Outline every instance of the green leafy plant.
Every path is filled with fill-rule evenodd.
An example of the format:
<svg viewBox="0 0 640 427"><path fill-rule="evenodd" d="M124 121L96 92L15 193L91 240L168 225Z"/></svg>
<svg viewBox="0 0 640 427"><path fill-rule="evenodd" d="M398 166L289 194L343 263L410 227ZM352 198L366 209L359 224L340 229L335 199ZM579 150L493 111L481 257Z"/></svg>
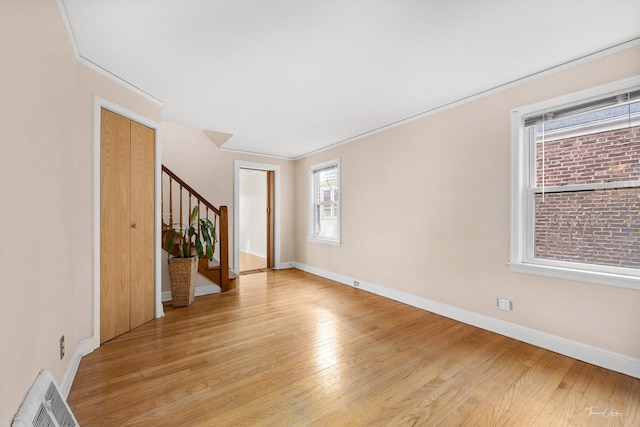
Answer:
<svg viewBox="0 0 640 427"><path fill-rule="evenodd" d="M189 223L187 226L180 224L166 225L164 232L164 242L168 253L173 255L178 258L187 258L192 256L192 249L194 246L199 259L206 255L209 260L213 260L213 249L214 245L217 241L217 237L215 225L207 218L202 218L198 219L199 207L195 206L190 214ZM174 254L173 251L177 244L180 251Z"/></svg>

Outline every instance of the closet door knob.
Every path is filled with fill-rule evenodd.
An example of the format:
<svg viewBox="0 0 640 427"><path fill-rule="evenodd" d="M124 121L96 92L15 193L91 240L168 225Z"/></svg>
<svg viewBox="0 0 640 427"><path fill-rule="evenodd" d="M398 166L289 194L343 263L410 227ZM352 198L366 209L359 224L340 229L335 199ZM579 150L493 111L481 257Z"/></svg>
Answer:
<svg viewBox="0 0 640 427"><path fill-rule="evenodd" d="M135 222L132 226L132 228L138 228L138 224L136 223Z"/></svg>

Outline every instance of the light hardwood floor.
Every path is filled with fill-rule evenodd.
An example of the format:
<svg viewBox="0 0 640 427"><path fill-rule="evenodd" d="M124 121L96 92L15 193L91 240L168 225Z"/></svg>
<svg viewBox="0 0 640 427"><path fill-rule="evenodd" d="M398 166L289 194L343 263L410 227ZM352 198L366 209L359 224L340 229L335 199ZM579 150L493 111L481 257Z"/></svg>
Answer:
<svg viewBox="0 0 640 427"><path fill-rule="evenodd" d="M636 426L640 425L640 380L601 368L293 269L240 276L238 289L227 293L197 297L192 307L176 309L165 305L165 315L109 342L83 358L68 400L81 426L221 426L262 425L394 426L399 425L454 426Z"/></svg>
<svg viewBox="0 0 640 427"><path fill-rule="evenodd" d="M240 272L252 271L253 270L265 269L267 266L267 258L257 256L243 251L239 251L239 264Z"/></svg>

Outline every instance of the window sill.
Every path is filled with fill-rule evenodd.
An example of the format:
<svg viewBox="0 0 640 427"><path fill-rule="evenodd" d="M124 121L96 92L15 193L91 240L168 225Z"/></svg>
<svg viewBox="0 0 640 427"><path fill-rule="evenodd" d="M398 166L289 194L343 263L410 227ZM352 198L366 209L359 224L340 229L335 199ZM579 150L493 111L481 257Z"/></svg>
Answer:
<svg viewBox="0 0 640 427"><path fill-rule="evenodd" d="M562 267L551 266L518 262L508 262L510 270L514 272L538 275L562 279L623 288L635 290L640 290L640 277L621 274L598 272Z"/></svg>
<svg viewBox="0 0 640 427"><path fill-rule="evenodd" d="M323 239L322 238L308 237L307 239L309 242L318 243L336 246L340 246L341 245L341 241L337 240Z"/></svg>

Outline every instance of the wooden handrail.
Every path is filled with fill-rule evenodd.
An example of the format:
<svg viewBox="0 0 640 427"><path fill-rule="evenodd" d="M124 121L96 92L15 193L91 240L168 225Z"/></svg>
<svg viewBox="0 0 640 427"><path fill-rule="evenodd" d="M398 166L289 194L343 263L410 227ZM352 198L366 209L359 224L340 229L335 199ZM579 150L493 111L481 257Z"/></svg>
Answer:
<svg viewBox="0 0 640 427"><path fill-rule="evenodd" d="M220 215L220 210L216 208L213 204L208 201L191 187L187 184L181 179L173 172L164 165L162 165L162 171L164 172L183 187L184 190L186 190L202 202L205 206L214 211L215 215Z"/></svg>

